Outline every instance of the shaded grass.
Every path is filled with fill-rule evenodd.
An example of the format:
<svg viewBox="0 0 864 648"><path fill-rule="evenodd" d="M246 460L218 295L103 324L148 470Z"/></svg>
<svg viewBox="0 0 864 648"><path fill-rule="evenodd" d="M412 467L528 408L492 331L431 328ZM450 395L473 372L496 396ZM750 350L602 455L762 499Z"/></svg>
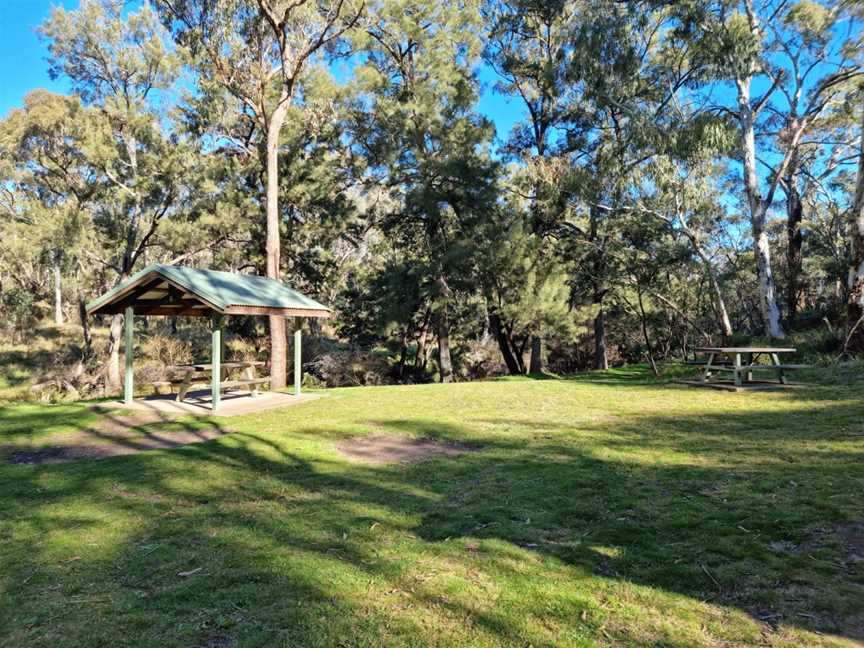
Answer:
<svg viewBox="0 0 864 648"><path fill-rule="evenodd" d="M864 520L864 429L861 385L817 387L794 393L733 394L656 384L643 370L630 368L568 380L509 380L480 383L330 390L325 398L288 409L229 419L233 434L184 449L57 465L0 466L0 645L31 646L559 645L706 646L731 645L814 646L855 645L864 639L864 569L838 531ZM481 451L412 465L375 465L350 462L333 445L350 436L382 433L475 443ZM16 405L0 410L0 444L32 443L43 434L83 433L99 424L85 407Z"/></svg>

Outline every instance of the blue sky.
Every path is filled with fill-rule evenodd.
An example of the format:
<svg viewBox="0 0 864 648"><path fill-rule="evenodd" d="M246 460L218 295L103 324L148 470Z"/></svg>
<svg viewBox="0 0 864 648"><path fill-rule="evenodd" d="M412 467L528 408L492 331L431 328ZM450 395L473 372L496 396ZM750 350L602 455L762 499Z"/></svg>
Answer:
<svg viewBox="0 0 864 648"><path fill-rule="evenodd" d="M35 30L47 16L52 6L61 5L71 10L78 6L78 0L0 0L0 79L4 79L0 87L0 117L4 116L12 109L22 105L24 96L33 89L43 88L60 93L69 92L69 83L63 79L51 80L47 72L46 49ZM479 73L484 89L478 109L494 121L499 138L506 138L514 123L522 117L523 112L518 102L493 91L495 76L491 68L485 67Z"/></svg>
<svg viewBox="0 0 864 648"><path fill-rule="evenodd" d="M6 115L9 110L22 104L24 96L31 90L41 87L57 92L68 92L68 84L61 80L52 81L47 74L46 51L35 30L47 15L52 5L61 5L71 8L77 7L78 0L0 0L0 79L4 79L0 87L0 115Z"/></svg>

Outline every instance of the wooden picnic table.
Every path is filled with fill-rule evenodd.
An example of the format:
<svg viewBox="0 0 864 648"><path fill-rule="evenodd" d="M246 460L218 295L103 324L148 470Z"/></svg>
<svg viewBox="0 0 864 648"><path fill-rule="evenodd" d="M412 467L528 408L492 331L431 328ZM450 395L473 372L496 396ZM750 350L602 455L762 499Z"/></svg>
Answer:
<svg viewBox="0 0 864 648"><path fill-rule="evenodd" d="M262 361L228 361L218 363L220 379L220 389L240 387L249 387L252 396L257 396L258 392L257 386L269 382L269 377L256 377L255 369L266 364ZM182 401L196 379L207 378L208 382L212 382L213 363L194 363L190 364L173 365L168 367L169 371L183 374L183 379L179 383L179 389L176 398L178 402ZM242 370L242 375L239 379L226 380L230 371Z"/></svg>
<svg viewBox="0 0 864 648"><path fill-rule="evenodd" d="M740 387L749 383L754 383L753 376L753 371L768 371L776 373L779 384L787 384L786 371L805 368L805 365L781 363L779 355L795 353L796 348L761 347L700 347L695 350L708 356L702 375L702 381L708 384L715 372L732 372L735 387ZM764 356L770 359L770 363L759 363L758 360Z"/></svg>

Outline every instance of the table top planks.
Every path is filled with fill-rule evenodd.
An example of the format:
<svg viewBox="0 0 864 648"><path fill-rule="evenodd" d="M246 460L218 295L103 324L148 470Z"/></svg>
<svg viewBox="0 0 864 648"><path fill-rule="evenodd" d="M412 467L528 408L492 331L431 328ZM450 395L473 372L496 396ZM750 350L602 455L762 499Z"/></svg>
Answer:
<svg viewBox="0 0 864 648"><path fill-rule="evenodd" d="M798 349L792 348L758 347L697 347L695 351L703 353L789 353L795 353Z"/></svg>
<svg viewBox="0 0 864 648"><path fill-rule="evenodd" d="M169 370L190 372L199 371L210 371L213 367L212 363L195 363L193 364L173 365L168 367ZM228 361L220 363L221 369L230 369L256 367L264 366L266 363L262 361Z"/></svg>

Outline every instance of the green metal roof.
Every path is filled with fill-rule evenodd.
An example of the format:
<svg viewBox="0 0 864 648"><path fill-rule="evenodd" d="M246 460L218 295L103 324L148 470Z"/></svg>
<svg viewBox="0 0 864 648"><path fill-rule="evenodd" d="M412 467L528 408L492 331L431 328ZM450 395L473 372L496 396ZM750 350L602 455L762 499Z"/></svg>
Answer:
<svg viewBox="0 0 864 648"><path fill-rule="evenodd" d="M242 306L269 309L290 309L322 311L322 317L330 314L327 307L276 280L261 276L159 264L153 264L140 271L87 305L88 314L124 296L130 288L147 282L151 275L158 275L206 301L220 311Z"/></svg>

